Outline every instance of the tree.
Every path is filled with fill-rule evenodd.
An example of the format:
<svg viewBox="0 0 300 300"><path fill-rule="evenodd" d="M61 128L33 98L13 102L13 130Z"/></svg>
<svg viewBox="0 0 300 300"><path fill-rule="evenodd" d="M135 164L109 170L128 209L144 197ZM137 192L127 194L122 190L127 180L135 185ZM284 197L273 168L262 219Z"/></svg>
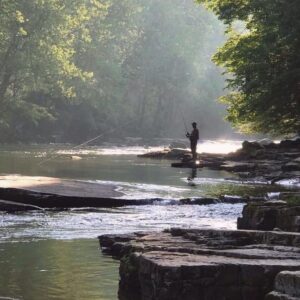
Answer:
<svg viewBox="0 0 300 300"><path fill-rule="evenodd" d="M21 134L23 126L37 125L45 119L55 120L55 113L51 99L58 97L65 99L71 99L76 96L74 85L79 81L89 81L92 77L92 73L87 70L79 68L75 61L75 44L82 40L87 44L90 40L87 25L90 19L105 13L106 7L97 0L67 0L63 1L51 0L34 0L30 1L14 0L2 0L0 6L0 99L1 135L5 140L5 135L18 139L18 130Z"/></svg>
<svg viewBox="0 0 300 300"><path fill-rule="evenodd" d="M219 44L224 38L223 32L224 26L214 15L203 8L199 9L192 0L33 0L0 0L0 133L1 141L47 142L52 141L79 143L116 127L120 128L117 132L120 136L131 135L138 135L146 137L169 136L178 136L183 134L183 126L180 110L183 109L186 119L201 120L202 137L212 131L211 127L225 130L219 114L223 115L223 107L215 102L225 84L220 72L209 59Z"/></svg>
<svg viewBox="0 0 300 300"><path fill-rule="evenodd" d="M178 135L178 132L183 132L182 115L180 111L183 110L187 119L195 118L195 120L201 119L204 125L208 119L200 113L192 114L196 110L203 110L212 103L222 89L223 85L223 79L217 71L212 82L206 82L206 77L215 68L208 59L223 37L223 27L214 17L203 9L199 12L192 1L169 1L150 0L143 4L143 9L140 14L138 26L139 30L138 38L132 51L123 64L124 73L128 79L127 84L127 95L125 99L134 109L131 113L133 118L137 118L135 134L154 136ZM211 116L221 109L216 105L210 112ZM199 89L200 85L204 89Z"/></svg>
<svg viewBox="0 0 300 300"><path fill-rule="evenodd" d="M220 66L224 67L229 76L228 83L229 93L220 100L228 104L228 114L227 119L244 132L260 132L275 134L273 135L300 133L300 58L299 54L300 42L300 2L296 0L269 0L265 1L257 0L198 0L199 3L203 3L217 15L227 26L228 40L224 45L214 56L213 60ZM241 21L240 27L236 29L237 21Z"/></svg>

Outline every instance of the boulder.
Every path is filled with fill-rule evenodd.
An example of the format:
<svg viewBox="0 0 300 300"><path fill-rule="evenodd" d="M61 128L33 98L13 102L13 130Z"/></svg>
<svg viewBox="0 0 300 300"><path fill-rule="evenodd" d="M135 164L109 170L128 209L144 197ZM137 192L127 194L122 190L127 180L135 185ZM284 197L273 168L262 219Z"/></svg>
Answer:
<svg viewBox="0 0 300 300"><path fill-rule="evenodd" d="M275 283L275 290L268 294L265 298L265 300L293 300L300 299L300 272L298 271L290 272L292 271L282 271L276 276Z"/></svg>
<svg viewBox="0 0 300 300"><path fill-rule="evenodd" d="M276 290L282 293L287 294L294 297L300 297L300 271L296 272L283 271L278 274L275 281L275 286Z"/></svg>
<svg viewBox="0 0 300 300"><path fill-rule="evenodd" d="M220 166L220 169L223 170L231 172L246 172L253 171L256 167L257 166L253 163L245 162L234 162L228 161L226 162Z"/></svg>
<svg viewBox="0 0 300 300"><path fill-rule="evenodd" d="M203 153L199 154L200 166L195 166L191 161L191 152L187 149L178 148L170 149L166 149L162 151L149 153L140 156L143 157L176 160L182 160L179 162L173 163L171 167L186 168L191 168L206 167L213 170L223 170L236 173L243 179L273 183L277 183L278 181L287 179L294 180L300 178L300 138L296 137L295 139L285 140L278 144L268 139L253 142L245 141L243 143L242 148L233 153L225 154L215 154ZM175 147L181 144L174 144Z"/></svg>
<svg viewBox="0 0 300 300"><path fill-rule="evenodd" d="M279 145L281 149L282 148L296 148L300 146L300 137L296 137L292 139L290 139L282 140Z"/></svg>
<svg viewBox="0 0 300 300"><path fill-rule="evenodd" d="M221 196L220 197L220 201L223 203L229 203L233 204L240 203L257 202L263 202L266 200L265 197L261 197L245 196L226 195L225 195Z"/></svg>
<svg viewBox="0 0 300 300"><path fill-rule="evenodd" d="M300 267L299 262L294 265L275 259L254 260L234 257L226 257L218 255L201 255L173 252L154 251L140 255L137 253L130 254L126 261L121 261L120 271L121 279L119 287L119 294L123 300L128 300L137 299L144 300L148 299L163 300L169 299L176 300L188 299L191 300L221 300L225 299L236 300L257 300L264 299L264 297L272 287L274 277L280 270L289 269L294 270ZM132 298L132 291L137 294ZM128 290L131 291L128 296Z"/></svg>
<svg viewBox="0 0 300 300"><path fill-rule="evenodd" d="M260 144L261 143L255 141L255 142L244 141L242 144L242 148L245 152L249 152L248 153L253 151L254 150L264 149L264 146Z"/></svg>
<svg viewBox="0 0 300 300"><path fill-rule="evenodd" d="M284 231L300 232L300 205L289 205L284 201L268 201L263 203L252 203L248 204L243 208L242 217L238 219L238 229L261 230L274 230L274 227Z"/></svg>
<svg viewBox="0 0 300 300"><path fill-rule="evenodd" d="M263 300L273 289L275 276L283 271L300 271L300 234L279 232L237 231L186 229L174 229L159 232L146 232L123 236L103 236L99 237L101 248L110 248L117 257L121 258L120 268L119 299L124 300L180 300L184 299L193 300Z"/></svg>

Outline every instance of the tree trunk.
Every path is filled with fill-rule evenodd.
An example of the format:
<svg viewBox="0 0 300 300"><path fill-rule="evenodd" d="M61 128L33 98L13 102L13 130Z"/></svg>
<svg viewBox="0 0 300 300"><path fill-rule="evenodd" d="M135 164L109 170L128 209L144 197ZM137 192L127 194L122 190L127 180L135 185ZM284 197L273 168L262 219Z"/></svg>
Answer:
<svg viewBox="0 0 300 300"><path fill-rule="evenodd" d="M140 127L140 131L141 133L143 132L145 113L146 109L147 95L147 86L146 77L144 74L143 78L143 82L141 84L142 87L141 92L141 100L139 103L139 113L138 111L139 116L138 120L138 126Z"/></svg>
<svg viewBox="0 0 300 300"><path fill-rule="evenodd" d="M18 45L18 39L16 33L14 33L11 41L9 47L8 47L1 65L0 72L2 76L0 83L0 101L1 105L4 101L4 99L7 89L8 89L13 72L11 64L12 58L14 58L17 51Z"/></svg>
<svg viewBox="0 0 300 300"><path fill-rule="evenodd" d="M12 74L13 73L7 70L4 74L2 80L1 79L0 90L0 102L1 104L4 103L4 98L7 90L10 84L10 81Z"/></svg>
<svg viewBox="0 0 300 300"><path fill-rule="evenodd" d="M162 123L163 119L162 116L164 112L163 101L164 95L165 94L160 91L159 90L158 102L157 102L155 114L153 118L153 128L155 132L158 136L160 136L162 129L163 125Z"/></svg>

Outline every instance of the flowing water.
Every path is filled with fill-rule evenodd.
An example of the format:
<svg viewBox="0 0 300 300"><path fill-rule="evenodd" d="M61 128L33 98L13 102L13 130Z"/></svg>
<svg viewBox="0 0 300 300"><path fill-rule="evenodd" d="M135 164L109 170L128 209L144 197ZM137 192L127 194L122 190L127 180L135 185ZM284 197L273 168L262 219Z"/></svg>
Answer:
<svg viewBox="0 0 300 300"><path fill-rule="evenodd" d="M136 155L152 150L141 147L88 147L77 149L65 145L37 146L9 146L0 148L0 173L69 178L97 182L108 182L117 185L119 190L123 192L125 198L141 199L146 198L155 198L164 199L153 205L124 207L111 209L76 209L60 212L29 212L14 214L0 214L0 299L93 299L108 300L117 299L118 263L111 258L103 256L99 250L97 236L106 233L122 233L143 230L159 230L170 227L221 228L236 229L236 218L241 214L243 204L223 204L199 206L178 206L175 199L190 197L229 195L263 195L268 192L276 192L284 188L258 184L238 183L233 175L225 172L206 170L199 170L193 186L188 185L187 178L191 175L189 169L171 169L169 161L137 158ZM201 145L206 152L225 152L232 151L239 147L239 142L206 142Z"/></svg>
<svg viewBox="0 0 300 300"><path fill-rule="evenodd" d="M48 239L44 240L22 241L14 243L0 243L0 299L17 299L40 300L57 299L61 300L72 299L97 299L102 300L117 299L118 271L118 262L102 255L95 239L57 240Z"/></svg>

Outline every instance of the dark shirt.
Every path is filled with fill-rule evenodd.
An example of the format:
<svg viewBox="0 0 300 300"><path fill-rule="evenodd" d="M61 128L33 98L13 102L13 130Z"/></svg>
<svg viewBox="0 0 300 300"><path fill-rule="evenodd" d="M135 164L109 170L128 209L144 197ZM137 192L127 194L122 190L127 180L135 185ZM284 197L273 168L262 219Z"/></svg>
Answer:
<svg viewBox="0 0 300 300"><path fill-rule="evenodd" d="M193 129L193 130L189 136L191 142L196 143L199 139L199 132L197 128L195 129Z"/></svg>

